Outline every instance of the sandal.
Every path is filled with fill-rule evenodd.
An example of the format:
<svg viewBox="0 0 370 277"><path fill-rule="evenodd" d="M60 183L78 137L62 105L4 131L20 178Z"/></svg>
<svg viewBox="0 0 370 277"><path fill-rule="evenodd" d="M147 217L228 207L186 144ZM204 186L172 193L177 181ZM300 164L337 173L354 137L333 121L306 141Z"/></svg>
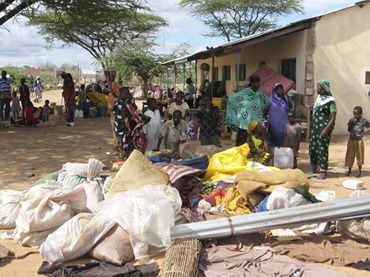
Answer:
<svg viewBox="0 0 370 277"><path fill-rule="evenodd" d="M317 176L317 179L327 179L327 176L324 174L320 174L322 175Z"/></svg>

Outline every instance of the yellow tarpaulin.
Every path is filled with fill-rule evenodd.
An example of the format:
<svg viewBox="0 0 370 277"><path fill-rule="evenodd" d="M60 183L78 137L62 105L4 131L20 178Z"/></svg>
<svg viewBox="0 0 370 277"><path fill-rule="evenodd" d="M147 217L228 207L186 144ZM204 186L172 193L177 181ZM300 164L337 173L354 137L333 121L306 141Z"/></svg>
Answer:
<svg viewBox="0 0 370 277"><path fill-rule="evenodd" d="M108 96L104 94L96 92L88 92L87 95L88 99L89 99L96 104L102 103L102 104L106 110L108 106Z"/></svg>

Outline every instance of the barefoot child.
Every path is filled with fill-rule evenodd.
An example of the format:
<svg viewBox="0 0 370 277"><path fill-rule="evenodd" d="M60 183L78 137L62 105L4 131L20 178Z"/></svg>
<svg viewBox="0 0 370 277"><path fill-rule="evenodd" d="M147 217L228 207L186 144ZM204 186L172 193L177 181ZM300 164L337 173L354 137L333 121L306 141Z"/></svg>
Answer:
<svg viewBox="0 0 370 277"><path fill-rule="evenodd" d="M44 121L49 121L50 111L49 100L45 100L45 105L43 107L43 113Z"/></svg>
<svg viewBox="0 0 370 277"><path fill-rule="evenodd" d="M294 112L288 112L288 119L289 123L285 125L284 135L285 133L284 147L288 147L292 149L293 150L294 158L294 167L292 168L297 168L297 160L300 141L301 132L301 125L295 121L295 117Z"/></svg>
<svg viewBox="0 0 370 277"><path fill-rule="evenodd" d="M364 144L363 137L366 133L370 132L369 130L365 132L365 128L370 128L370 122L366 119L362 117L362 107L356 106L353 110L353 118L349 120L348 125L348 132L350 132L350 137L347 146L347 150L345 160L345 165L349 168L346 176L351 176L351 169L353 165L356 156L359 171L357 177L361 177L362 171L362 166L364 163L365 148Z"/></svg>
<svg viewBox="0 0 370 277"><path fill-rule="evenodd" d="M247 160L250 162L258 162L264 165L272 165L272 155L270 152L267 141L265 133L264 128L258 121L251 121L248 126L247 133L248 131L247 143L249 144L250 150L249 154L247 156Z"/></svg>
<svg viewBox="0 0 370 277"><path fill-rule="evenodd" d="M11 112L13 112L14 119L18 119L19 117L19 111L21 111L22 110L20 104L19 100L17 96L17 92L16 94L15 90L12 94L12 105L10 111Z"/></svg>
<svg viewBox="0 0 370 277"><path fill-rule="evenodd" d="M173 119L167 121L162 125L160 133L160 137L157 144L157 148L156 151L158 151L160 147L161 143L164 138L165 142L165 148L167 149L171 149L175 152L179 153L179 147L180 143L182 143L186 142L186 130L187 128L185 123L182 119L182 115L181 111L177 110L173 112Z"/></svg>

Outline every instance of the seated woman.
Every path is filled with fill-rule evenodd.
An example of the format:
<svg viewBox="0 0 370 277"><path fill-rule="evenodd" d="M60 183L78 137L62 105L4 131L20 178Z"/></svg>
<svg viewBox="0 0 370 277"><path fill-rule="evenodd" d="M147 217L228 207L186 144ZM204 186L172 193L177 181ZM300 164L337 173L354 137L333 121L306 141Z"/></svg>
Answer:
<svg viewBox="0 0 370 277"><path fill-rule="evenodd" d="M262 164L267 166L272 165L272 155L268 146L264 128L258 121L251 121L248 126L247 132L248 132L247 142L250 148L249 154L247 156L247 161L254 162L258 162Z"/></svg>
<svg viewBox="0 0 370 277"><path fill-rule="evenodd" d="M126 160L130 155L135 148L144 154L146 146L146 139L143 130L144 121L140 117L135 111L135 110L131 105L124 102L125 101L120 99L116 101L113 109L115 114L114 130L118 141L117 148L117 152L119 160Z"/></svg>

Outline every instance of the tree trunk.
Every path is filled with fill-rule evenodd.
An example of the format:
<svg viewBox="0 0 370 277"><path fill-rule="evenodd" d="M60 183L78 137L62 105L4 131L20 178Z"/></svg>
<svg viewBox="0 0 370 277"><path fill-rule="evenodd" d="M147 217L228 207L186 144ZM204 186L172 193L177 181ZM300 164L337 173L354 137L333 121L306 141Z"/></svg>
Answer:
<svg viewBox="0 0 370 277"><path fill-rule="evenodd" d="M115 81L116 75L116 71L108 70L104 70L105 79L106 79L108 86L109 91L111 91L111 83Z"/></svg>
<svg viewBox="0 0 370 277"><path fill-rule="evenodd" d="M148 93L148 87L149 87L148 83L148 79L144 79L144 81L143 79L141 83L143 94L143 98L146 99L147 99Z"/></svg>

